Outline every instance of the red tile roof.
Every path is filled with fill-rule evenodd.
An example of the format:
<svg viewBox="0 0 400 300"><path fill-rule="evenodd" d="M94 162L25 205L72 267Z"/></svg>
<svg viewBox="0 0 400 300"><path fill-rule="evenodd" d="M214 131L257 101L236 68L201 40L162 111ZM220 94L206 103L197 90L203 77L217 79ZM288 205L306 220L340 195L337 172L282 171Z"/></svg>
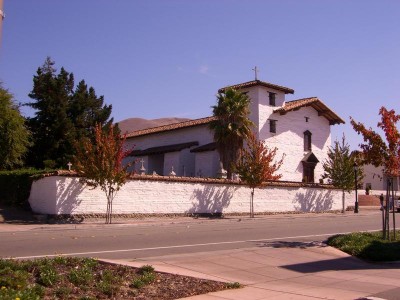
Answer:
<svg viewBox="0 0 400 300"><path fill-rule="evenodd" d="M299 109L302 107L311 106L318 111L320 115L325 117L329 120L331 125L345 123L342 119L331 110L320 100L316 97L307 98L296 100L286 102L283 107L279 108L274 111L283 115L290 111ZM203 125L207 124L216 119L217 118L213 116L197 119L176 123L140 130L134 131L126 135L126 138L141 136L162 132L185 128Z"/></svg>
<svg viewBox="0 0 400 300"><path fill-rule="evenodd" d="M255 81L251 81L234 85L225 87L218 90L219 93L224 92L226 88L241 89L255 86L259 86L258 85L274 89L280 91L284 92L286 94L293 94L294 92L294 90L293 89L282 86L277 85L266 82L265 82L258 80L253 80Z"/></svg>
<svg viewBox="0 0 400 300"><path fill-rule="evenodd" d="M213 116L197 119L166 125L151 128L140 130L134 131L126 135L126 138L128 138L146 135L173 130L184 128L192 127L206 124L210 123L213 119L214 121L216 117Z"/></svg>
<svg viewBox="0 0 400 300"><path fill-rule="evenodd" d="M311 97L309 98L305 98L286 102L284 106L273 111L283 115L290 111L298 110L303 107L311 106L317 111L320 116L323 116L328 119L331 125L340 124L346 122L342 119L319 99L316 97Z"/></svg>

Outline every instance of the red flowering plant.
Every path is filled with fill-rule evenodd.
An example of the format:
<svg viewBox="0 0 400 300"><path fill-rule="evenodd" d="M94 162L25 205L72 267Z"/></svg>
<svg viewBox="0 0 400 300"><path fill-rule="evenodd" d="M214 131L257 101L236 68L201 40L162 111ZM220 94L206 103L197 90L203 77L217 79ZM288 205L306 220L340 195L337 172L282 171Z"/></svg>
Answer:
<svg viewBox="0 0 400 300"><path fill-rule="evenodd" d="M94 131L94 141L87 138L81 140L77 147L74 165L78 174L82 176L80 181L90 187L95 188L100 187L102 191L106 194L107 199L106 224L110 224L112 215L112 204L116 194L125 183L128 176L127 170L131 164L123 164L123 159L127 157L131 150L124 149L124 145L126 137L119 134L115 127L111 125L105 130L100 124L96 124Z"/></svg>
<svg viewBox="0 0 400 300"><path fill-rule="evenodd" d="M363 136L364 142L360 146L363 152L363 157L364 163L373 165L376 167L383 167L384 176L385 174L388 179L387 184L387 193L386 200L389 201L390 196L394 198L393 185L393 177L398 177L400 174L400 135L397 124L400 119L400 115L396 114L395 110L388 110L384 107L380 107L379 113L381 116L381 121L376 125L381 129L382 129L386 138L386 141L377 133L370 128L368 130L362 123L358 123L351 118L351 123L356 132ZM386 209L385 221L383 225L383 235L389 237L389 206L387 202ZM393 226L395 230L395 215L393 209Z"/></svg>
<svg viewBox="0 0 400 300"><path fill-rule="evenodd" d="M275 160L277 148L273 148L271 149L266 146L263 141L258 140L252 132L247 139L247 147L241 148L239 159L234 169L239 175L240 179L246 183L251 189L250 217L254 217L254 207L253 203L254 195L254 191L256 187L260 187L264 182L269 181L278 180L283 176L280 174L275 174L280 168L283 162L284 156L279 160Z"/></svg>

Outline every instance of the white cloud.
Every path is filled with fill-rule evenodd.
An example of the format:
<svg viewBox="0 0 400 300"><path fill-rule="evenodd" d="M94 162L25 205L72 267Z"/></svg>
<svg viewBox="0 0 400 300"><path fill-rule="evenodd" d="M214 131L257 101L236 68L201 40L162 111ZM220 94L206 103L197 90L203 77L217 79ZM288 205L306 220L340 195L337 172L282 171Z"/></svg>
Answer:
<svg viewBox="0 0 400 300"><path fill-rule="evenodd" d="M199 69L199 73L203 74L207 74L209 70L209 67L206 65L201 65Z"/></svg>

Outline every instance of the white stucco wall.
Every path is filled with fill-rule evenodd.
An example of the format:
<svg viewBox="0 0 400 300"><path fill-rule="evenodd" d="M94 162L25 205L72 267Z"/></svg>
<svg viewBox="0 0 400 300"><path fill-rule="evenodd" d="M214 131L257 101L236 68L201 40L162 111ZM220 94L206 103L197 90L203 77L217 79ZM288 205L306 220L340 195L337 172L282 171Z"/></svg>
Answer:
<svg viewBox="0 0 400 300"><path fill-rule="evenodd" d="M270 133L268 119L264 119L264 125L260 130L260 139L264 139L269 147L278 147L276 159L280 159L285 153L284 163L279 171L283 176L280 180L295 181L301 181L303 177L303 167L301 161L307 152L304 152L304 137L303 133L308 129L312 134L312 151L319 161L315 168L314 174L315 182L318 182L323 173L322 163L327 157L327 153L328 149L331 145L331 138L329 121L322 116L318 116L318 112L314 109L310 107L304 107L299 110L289 112L285 115L273 114L273 119L277 120L276 133ZM262 114L262 107L260 107L260 117ZM307 123L305 117L309 118Z"/></svg>
<svg viewBox="0 0 400 300"><path fill-rule="evenodd" d="M113 202L113 213L118 214L129 214L136 213L141 214L158 213L162 214L179 213L247 213L249 209L250 189L244 186L239 185L199 182L139 180L129 180L118 193ZM78 178L57 176L51 176L38 180L33 183L29 200L32 210L36 213L56 215L61 214L84 214L105 213L106 207L106 199L104 193L99 189L92 190L81 185ZM270 186L255 190L254 206L255 212L317 211L340 210L342 206L341 191L330 189L297 187ZM354 196L346 193L346 204L352 205Z"/></svg>
<svg viewBox="0 0 400 300"><path fill-rule="evenodd" d="M364 190L365 189L367 184L370 183L372 187L372 191L379 191L381 190L386 191L387 185L387 178L384 174L384 167L376 167L370 164L366 165L363 165L362 167L364 171L363 186ZM393 187L394 191L399 191L400 189L400 181L398 177L394 177L396 178L393 178Z"/></svg>
<svg viewBox="0 0 400 300"><path fill-rule="evenodd" d="M195 176L198 177L213 177L215 178L219 169L219 155L216 150L215 151L211 151L199 152L196 153L195 162L196 169Z"/></svg>
<svg viewBox="0 0 400 300"><path fill-rule="evenodd" d="M377 168L372 165L364 165L363 168L365 176L364 175L363 182L363 186L364 190L366 188L366 184L369 183L372 185L372 190L384 190L386 189L385 182L383 179L383 168L381 167Z"/></svg>
<svg viewBox="0 0 400 300"><path fill-rule="evenodd" d="M250 105L250 114L249 118L255 125L257 138L260 138L260 130L264 125L264 124L270 117L273 113L273 109L274 110L283 105L285 101L285 93L274 89L268 88L261 86L257 86L241 90L246 93L251 98ZM276 93L275 106L269 106L269 92Z"/></svg>

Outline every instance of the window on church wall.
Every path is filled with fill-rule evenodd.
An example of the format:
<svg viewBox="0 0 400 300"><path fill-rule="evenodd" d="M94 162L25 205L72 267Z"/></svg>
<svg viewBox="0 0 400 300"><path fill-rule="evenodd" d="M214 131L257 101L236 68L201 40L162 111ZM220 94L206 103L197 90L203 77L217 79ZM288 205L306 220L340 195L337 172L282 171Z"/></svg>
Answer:
<svg viewBox="0 0 400 300"><path fill-rule="evenodd" d="M270 132L271 133L276 133L276 125L277 121L275 120L269 120Z"/></svg>
<svg viewBox="0 0 400 300"><path fill-rule="evenodd" d="M271 92L268 92L269 96L269 105L272 106L276 106L276 94Z"/></svg>
<svg viewBox="0 0 400 300"><path fill-rule="evenodd" d="M312 145L312 136L311 132L307 130L307 131L304 132L304 151L311 151Z"/></svg>

